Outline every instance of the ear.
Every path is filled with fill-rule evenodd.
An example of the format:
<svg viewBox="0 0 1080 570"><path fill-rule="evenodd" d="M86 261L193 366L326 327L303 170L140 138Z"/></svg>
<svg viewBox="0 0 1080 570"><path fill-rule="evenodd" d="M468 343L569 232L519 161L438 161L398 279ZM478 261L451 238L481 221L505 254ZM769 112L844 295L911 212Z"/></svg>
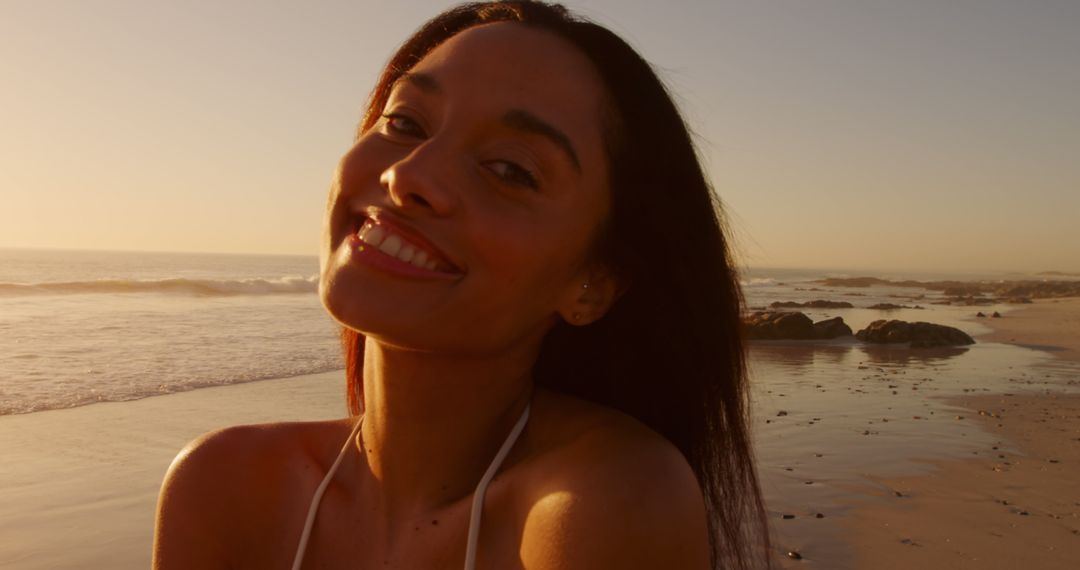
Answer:
<svg viewBox="0 0 1080 570"><path fill-rule="evenodd" d="M560 303L557 311L564 321L572 325L581 326L595 322L604 316L627 288L609 269L594 267L582 273L571 282Z"/></svg>

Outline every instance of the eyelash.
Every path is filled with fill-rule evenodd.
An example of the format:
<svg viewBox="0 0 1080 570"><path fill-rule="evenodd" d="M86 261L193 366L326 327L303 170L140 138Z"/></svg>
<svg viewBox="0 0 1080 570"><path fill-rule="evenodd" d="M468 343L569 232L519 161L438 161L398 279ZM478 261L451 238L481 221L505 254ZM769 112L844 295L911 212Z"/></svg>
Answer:
<svg viewBox="0 0 1080 570"><path fill-rule="evenodd" d="M530 171L513 162L502 160L492 161L493 164L505 164L513 174L507 175L500 175L496 173L499 177L510 183L530 188L534 190L539 190L539 185L537 179Z"/></svg>
<svg viewBox="0 0 1080 570"><path fill-rule="evenodd" d="M527 187L534 190L539 190L539 184L535 175L529 170L514 162L505 160L490 161L491 164L502 164L507 166L510 173L505 174L494 173L501 179L510 184ZM386 113L381 116L385 121L388 131L393 134L408 136L423 136L423 131L412 119L405 115L394 113ZM413 129L394 127L394 121L405 120L411 125Z"/></svg>
<svg viewBox="0 0 1080 570"><path fill-rule="evenodd" d="M416 123L410 118L404 115L391 113L384 113L381 117L385 120L389 130L395 133L416 136L415 132L412 133L406 132L402 129L399 129L393 126L393 121L403 119L412 124L416 131L422 133L422 131Z"/></svg>

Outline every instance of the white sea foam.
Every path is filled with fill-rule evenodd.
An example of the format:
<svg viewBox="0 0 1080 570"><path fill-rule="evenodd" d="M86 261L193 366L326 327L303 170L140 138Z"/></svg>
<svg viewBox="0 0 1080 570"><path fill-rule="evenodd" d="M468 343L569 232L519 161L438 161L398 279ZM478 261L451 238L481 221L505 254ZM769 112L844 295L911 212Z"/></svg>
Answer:
<svg viewBox="0 0 1080 570"><path fill-rule="evenodd" d="M743 287L755 287L772 285L776 283L775 279L771 278L752 278L748 280L741 280L740 283Z"/></svg>
<svg viewBox="0 0 1080 570"><path fill-rule="evenodd" d="M299 375L339 369L342 365L336 325L324 311L317 296L317 258L303 257L96 252L0 251L0 415L70 407L102 401L121 401L209 386Z"/></svg>
<svg viewBox="0 0 1080 570"><path fill-rule="evenodd" d="M0 283L0 296L36 295L99 294L151 293L179 295L212 296L292 294L303 293L313 293L317 291L318 277L287 276L273 279L256 278L240 279L201 279L179 278L151 279L109 279L32 283Z"/></svg>

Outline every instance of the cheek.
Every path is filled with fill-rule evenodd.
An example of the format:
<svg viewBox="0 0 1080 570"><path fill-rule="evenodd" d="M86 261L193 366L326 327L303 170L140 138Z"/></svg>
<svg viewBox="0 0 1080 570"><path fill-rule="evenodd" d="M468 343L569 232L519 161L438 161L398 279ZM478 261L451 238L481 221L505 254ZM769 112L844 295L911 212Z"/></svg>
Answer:
<svg viewBox="0 0 1080 570"><path fill-rule="evenodd" d="M554 310L556 302L566 284L576 273L577 266L575 254L579 248L570 237L572 233L569 228L540 223L525 216L504 216L485 225L488 231L476 237L478 243L484 244L481 248L483 265L490 278L490 296L508 314L517 313L519 308L533 315L524 318L536 318L537 312L546 314Z"/></svg>

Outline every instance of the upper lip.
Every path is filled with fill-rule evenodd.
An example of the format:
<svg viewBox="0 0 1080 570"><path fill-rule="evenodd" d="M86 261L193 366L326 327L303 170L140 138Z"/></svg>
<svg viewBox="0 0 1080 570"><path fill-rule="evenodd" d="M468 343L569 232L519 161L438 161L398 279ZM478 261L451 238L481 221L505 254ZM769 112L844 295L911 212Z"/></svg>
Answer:
<svg viewBox="0 0 1080 570"><path fill-rule="evenodd" d="M443 262L453 268L454 272L464 273L463 265L452 258L419 231L397 216L377 207L368 207L361 210L352 209L351 213L357 217L352 228L353 232L357 231L363 223L365 218L370 218L380 225L387 227L408 241L434 254Z"/></svg>

